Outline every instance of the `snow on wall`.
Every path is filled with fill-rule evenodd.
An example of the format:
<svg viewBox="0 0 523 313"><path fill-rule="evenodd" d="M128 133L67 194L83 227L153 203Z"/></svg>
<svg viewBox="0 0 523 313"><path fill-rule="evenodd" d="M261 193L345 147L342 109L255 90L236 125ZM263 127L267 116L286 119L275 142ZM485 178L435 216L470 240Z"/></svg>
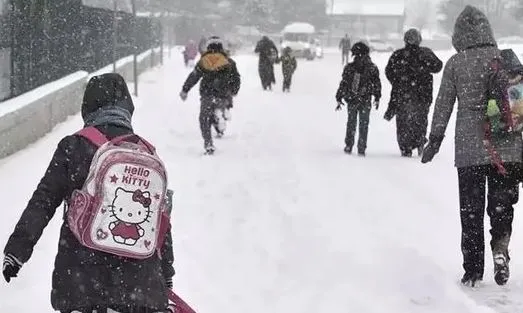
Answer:
<svg viewBox="0 0 523 313"><path fill-rule="evenodd" d="M86 84L91 77L107 73L113 72L113 65L111 64L91 74L83 71L75 73L4 102L0 102L0 143L0 158L3 158L24 148L31 143L39 139L52 130L54 126L66 120L68 116L74 115L80 111L82 99ZM159 64L160 60L159 50L155 48L154 53L150 50L141 54L137 57L138 65L138 75ZM133 82L133 56L128 56L116 61L116 72L123 76L127 82Z"/></svg>
<svg viewBox="0 0 523 313"><path fill-rule="evenodd" d="M69 86L79 81L85 82L88 72L80 71L69 75L65 77L32 90L19 96L11 99L4 102L0 102L0 117L18 110L25 106L29 105L38 101L68 87Z"/></svg>
<svg viewBox="0 0 523 313"><path fill-rule="evenodd" d="M15 98L0 104L0 141L2 144L0 147L0 157L5 157L25 147L30 143L35 141L50 131L57 124L64 121L68 116L77 113L80 108L82 96L87 80L88 72L78 72L41 87Z"/></svg>

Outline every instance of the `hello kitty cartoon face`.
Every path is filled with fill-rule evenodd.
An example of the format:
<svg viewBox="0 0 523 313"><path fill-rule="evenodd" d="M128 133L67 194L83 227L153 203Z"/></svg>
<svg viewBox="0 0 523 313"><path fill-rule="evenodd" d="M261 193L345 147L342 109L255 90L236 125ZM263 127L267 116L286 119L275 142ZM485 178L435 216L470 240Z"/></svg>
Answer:
<svg viewBox="0 0 523 313"><path fill-rule="evenodd" d="M150 192L142 192L141 190L129 191L122 188L117 188L114 199L111 206L111 216L124 223L137 225L148 221L151 214L150 206L151 204Z"/></svg>

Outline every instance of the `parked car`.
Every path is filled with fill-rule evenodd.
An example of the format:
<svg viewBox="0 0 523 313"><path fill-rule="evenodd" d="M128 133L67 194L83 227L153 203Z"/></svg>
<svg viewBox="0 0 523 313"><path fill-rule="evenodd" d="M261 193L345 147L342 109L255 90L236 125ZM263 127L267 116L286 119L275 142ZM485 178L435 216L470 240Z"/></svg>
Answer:
<svg viewBox="0 0 523 313"><path fill-rule="evenodd" d="M280 42L281 44L281 50L287 47L290 47L296 57L304 58L308 60L313 60L316 58L316 54L314 42L313 38L315 33L315 28L312 24L297 22L286 25L281 34L282 37Z"/></svg>
<svg viewBox="0 0 523 313"><path fill-rule="evenodd" d="M394 50L394 46L390 43L384 40L378 39L368 39L367 42L371 51L374 52L393 52Z"/></svg>

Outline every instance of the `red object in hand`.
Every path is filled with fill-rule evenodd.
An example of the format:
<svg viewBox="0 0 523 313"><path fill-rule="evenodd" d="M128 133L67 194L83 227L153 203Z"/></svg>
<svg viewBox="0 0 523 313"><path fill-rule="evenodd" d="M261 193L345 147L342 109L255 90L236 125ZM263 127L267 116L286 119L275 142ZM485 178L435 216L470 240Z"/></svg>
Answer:
<svg viewBox="0 0 523 313"><path fill-rule="evenodd" d="M197 312L193 309L182 299L175 293L171 290L168 290L168 298L173 304L169 304L168 310L172 312L173 313L195 313Z"/></svg>

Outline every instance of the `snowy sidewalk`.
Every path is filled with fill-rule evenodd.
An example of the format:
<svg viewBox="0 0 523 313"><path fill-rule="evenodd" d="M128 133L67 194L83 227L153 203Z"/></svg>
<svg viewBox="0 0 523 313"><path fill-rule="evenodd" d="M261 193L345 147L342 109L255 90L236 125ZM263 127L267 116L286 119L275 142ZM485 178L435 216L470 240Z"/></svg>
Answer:
<svg viewBox="0 0 523 313"><path fill-rule="evenodd" d="M175 56L161 68L141 75L140 98L136 100L135 130L156 144L170 171L170 185L175 191L174 232L176 267L175 288L200 312L271 312L275 313L350 312L424 312L472 313L495 312L480 306L463 292L458 283L460 275L459 224L456 178L450 134L433 164L422 166L418 159L406 160L398 157L394 125L382 119L390 88L383 77L384 92L380 112L372 112L367 159L342 154L346 112L334 113L334 96L341 74L338 55L327 55L324 60L299 63L291 94L283 94L279 87L272 93L262 92L257 75L257 60L252 56L236 57L243 82L225 138L216 141L217 153L213 157L202 156L202 143L198 123L199 98L197 88L191 90L188 102L180 102L178 93L188 72ZM2 247L43 172L59 139L82 127L81 118L76 115L30 148L0 162L0 197L8 199L0 225L0 243ZM49 304L50 278L57 244L61 213L59 208L55 217L41 239L31 260L11 285L0 283L0 312L52 312ZM517 215L514 227L513 278L503 294L496 294L491 276L492 266L487 253L486 287L470 293L477 297L493 296L494 302L505 297L514 304L493 303L498 312L522 312L523 253L519 253L523 238L518 228L522 219ZM374 59L382 70L388 55L375 55ZM277 81L281 83L280 68L277 68Z"/></svg>

